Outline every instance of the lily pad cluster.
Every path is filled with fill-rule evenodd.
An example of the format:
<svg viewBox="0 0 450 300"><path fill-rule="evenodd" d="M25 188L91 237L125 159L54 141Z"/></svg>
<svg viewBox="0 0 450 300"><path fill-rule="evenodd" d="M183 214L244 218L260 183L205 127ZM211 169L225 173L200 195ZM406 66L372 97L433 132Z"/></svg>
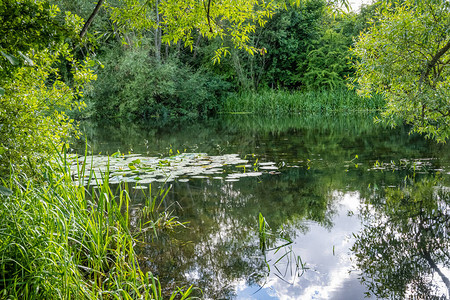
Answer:
<svg viewBox="0 0 450 300"><path fill-rule="evenodd" d="M81 184L87 184L88 181L92 185L101 184L107 175L110 183L131 182L143 184L148 184L154 182L170 182L176 180L180 182L185 182L195 178L208 178L233 182L245 177L257 177L267 173L273 174L278 172L278 168L275 162L251 162L250 160L240 158L238 154L228 154L217 156L211 156L204 153L183 153L174 156L162 158L154 157L146 157L139 154L121 155L123 154L113 154L112 156L96 155L85 157L77 157L73 162L71 166L71 170L75 180Z"/></svg>
<svg viewBox="0 0 450 300"><path fill-rule="evenodd" d="M387 162L382 162L376 161L371 168L368 169L368 171L375 170L379 170L383 171L384 170L389 171L404 170L408 170L416 172L421 172L426 173L431 170L438 171L445 171L440 169L434 169L432 163L435 158L419 158L417 159L401 159L397 162L393 161Z"/></svg>

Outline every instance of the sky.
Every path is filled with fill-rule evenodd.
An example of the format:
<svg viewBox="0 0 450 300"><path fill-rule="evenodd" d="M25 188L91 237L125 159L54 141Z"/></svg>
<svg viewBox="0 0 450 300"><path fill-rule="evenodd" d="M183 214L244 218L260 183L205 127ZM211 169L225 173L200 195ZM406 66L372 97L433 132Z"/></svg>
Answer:
<svg viewBox="0 0 450 300"><path fill-rule="evenodd" d="M356 11L360 9L361 4L368 4L372 2L371 0L349 0L349 2L352 8L352 10Z"/></svg>

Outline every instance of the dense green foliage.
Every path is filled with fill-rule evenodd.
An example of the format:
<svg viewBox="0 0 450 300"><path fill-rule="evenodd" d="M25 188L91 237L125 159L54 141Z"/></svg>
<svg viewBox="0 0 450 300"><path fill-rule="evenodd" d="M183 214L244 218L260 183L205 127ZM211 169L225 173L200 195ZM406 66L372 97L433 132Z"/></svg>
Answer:
<svg viewBox="0 0 450 300"><path fill-rule="evenodd" d="M356 86L361 94L366 95L375 91L383 95L387 100L387 108L383 115L383 120L389 124L395 126L397 117L412 125L412 130L421 133L440 142L447 140L450 135L450 74L449 70L450 48L450 5L448 1L435 0L419 1L410 0L406 1L394 1L385 5L381 5L377 12L377 20L367 32L361 35L352 52L357 58L355 66L357 71L355 75Z"/></svg>
<svg viewBox="0 0 450 300"><path fill-rule="evenodd" d="M138 242L137 235L147 231L153 234L167 227L173 227L180 224L166 212L158 210L158 206L149 201L148 206L141 213L141 226L133 227L129 219L129 200L128 192L122 188L115 193L110 187L106 179L95 193L90 193L87 187L74 185L71 174L65 170L67 161L62 161L58 169L46 168L40 183L19 176L11 177L7 187L12 188L12 194L8 196L0 194L0 253L0 280L1 298L14 299L161 299L162 295L160 283L151 274L142 272L133 247ZM176 291L172 295L181 294L183 300L190 295L190 288L185 291ZM82 165L90 162L80 162L80 176L83 176ZM95 184L96 180L92 179L91 184Z"/></svg>
<svg viewBox="0 0 450 300"><path fill-rule="evenodd" d="M344 85L344 80L351 72L347 62L348 48L352 42L352 37L359 32L353 29L360 21L357 15L350 14L346 16L333 17L328 13L325 1L305 1L301 6L289 6L285 9L278 11L263 28L258 28L252 36L253 44L262 51L252 56L246 52L235 50L231 51L231 58L227 60L222 60L220 65L212 67L216 72L235 84L240 86L241 91L256 90L263 88L298 90L310 90L339 87ZM202 64L205 65L210 56L207 48L203 48L204 54Z"/></svg>
<svg viewBox="0 0 450 300"><path fill-rule="evenodd" d="M1 54L0 85L4 93L0 94L0 177L9 173L12 169L16 172L24 171L29 174L33 173L35 168L47 160L54 151L62 148L64 142L76 128L64 112L70 109L80 109L85 105L80 99L85 84L96 78L90 68L91 64L90 59L78 60L72 55L70 40L76 37L76 31L81 25L79 18L67 12L64 17L59 14L57 7L51 6L45 1L25 1L19 4L14 1L3 1L0 11L0 19L5 21L6 26L1 28L0 50ZM62 79L60 65L65 66L67 80ZM19 30L11 30L10 26L17 26Z"/></svg>
<svg viewBox="0 0 450 300"><path fill-rule="evenodd" d="M220 106L222 99L230 89L230 85L208 70L201 69L196 71L181 62L176 58L170 58L163 63L157 62L155 58L149 56L150 46L142 41L141 45L128 50L121 47L112 47L103 58L105 68L99 71L99 78L94 87L87 95L89 104L88 111L95 118L113 118L117 117L131 120L148 119L155 117L172 117L185 116L192 118L209 115L213 111L217 111Z"/></svg>
<svg viewBox="0 0 450 300"><path fill-rule="evenodd" d="M157 48L161 46L161 41L170 44L181 42L188 48L193 49L194 43L194 32L208 39L229 37L232 42L233 46L251 53L255 52L257 49L249 43L251 33L255 31L256 26L263 26L281 4L276 1L263 2L256 0L236 0L231 2L224 0L190 1L167 0L161 1L123 1L123 5L115 6L109 6L112 14L112 20L120 27L125 27L129 29L144 30L156 27L155 34ZM221 56L230 52L226 46L216 49L215 59L219 61Z"/></svg>
<svg viewBox="0 0 450 300"><path fill-rule="evenodd" d="M0 70L0 84L4 84L7 77L9 77L17 65L21 65L30 60L25 56L30 49L38 51L51 47L56 43L62 42L65 38L69 38L73 37L73 32L71 26L63 26L68 24L63 24L56 19L57 11L57 7L50 7L50 5L44 1L22 1L2 0L0 3L0 21L2 25L0 28L0 63L2 67Z"/></svg>
<svg viewBox="0 0 450 300"><path fill-rule="evenodd" d="M347 58L352 40L366 25L365 21L371 13L364 9L360 15L355 13L331 15L326 0L311 0L293 4L281 2L272 8L276 9L265 22L253 24L250 19L242 23L252 27L245 33L245 37L231 34L233 21L223 23L222 33L208 34L207 23L196 24L192 16L176 16L168 13L174 9L174 3L167 1L156 2L151 7L138 1L116 2L101 11L101 16L95 23L95 34L99 36L97 58L106 68L98 70L99 80L93 83L85 99L89 109L78 117L117 118L132 120L146 120L157 117L186 117L192 119L228 110L222 106L239 98L236 94L263 89L278 89L307 92L311 91L342 89L345 85L345 79L352 74ZM200 26L198 30L190 30L188 35L181 38L181 32L165 27L172 18L185 22L188 26ZM140 12L132 22L126 22L133 12ZM86 5L79 1L77 10L82 13ZM73 4L63 6L67 9L75 9ZM236 95L230 97L230 90ZM214 28L219 25L212 22Z"/></svg>
<svg viewBox="0 0 450 300"><path fill-rule="evenodd" d="M331 90L308 91L300 93L296 92L267 90L263 90L259 92L251 92L233 96L226 100L223 107L223 112L234 113L252 113L260 115L286 115L310 112L335 111L367 111L378 110L382 108L384 104L383 98L379 96L373 97L368 101L364 101L353 92L344 88Z"/></svg>
<svg viewBox="0 0 450 300"><path fill-rule="evenodd" d="M302 64L306 63L309 54L308 52L314 48L312 43L320 38L320 26L324 16L325 1L311 1L300 7L290 7L286 10L280 11L269 23L265 29L260 28L261 34L258 43L262 46L267 49L267 54L264 55L265 63L261 70L262 74L261 84L267 86L280 88L285 87L295 88L303 84L301 78L307 68L302 68Z"/></svg>

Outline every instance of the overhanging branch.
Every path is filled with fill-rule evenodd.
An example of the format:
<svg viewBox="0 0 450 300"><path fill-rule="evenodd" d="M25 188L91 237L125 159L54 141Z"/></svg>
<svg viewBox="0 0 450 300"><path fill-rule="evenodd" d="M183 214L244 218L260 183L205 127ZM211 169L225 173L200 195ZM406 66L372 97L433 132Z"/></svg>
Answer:
<svg viewBox="0 0 450 300"><path fill-rule="evenodd" d="M422 73L420 78L419 81L419 92L423 91L422 90L422 86L425 81L429 75L430 72L435 66L439 60L450 48L450 40L449 40L446 45L442 48L435 54Z"/></svg>

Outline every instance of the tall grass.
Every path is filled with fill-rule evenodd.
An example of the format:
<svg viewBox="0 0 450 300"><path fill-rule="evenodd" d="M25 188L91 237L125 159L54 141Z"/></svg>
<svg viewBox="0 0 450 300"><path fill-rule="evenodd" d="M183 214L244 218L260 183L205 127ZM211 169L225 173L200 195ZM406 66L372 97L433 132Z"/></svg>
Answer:
<svg viewBox="0 0 450 300"><path fill-rule="evenodd" d="M371 111L380 109L385 105L382 96L375 96L371 98L361 98L353 91L345 89L327 90L317 91L295 92L269 89L256 92L245 92L232 96L225 101L222 110L225 113L251 113L259 115L285 115L303 112L340 111Z"/></svg>
<svg viewBox="0 0 450 300"><path fill-rule="evenodd" d="M2 183L13 191L12 195L0 194L0 299L163 299L161 285L156 277L149 273L142 273L133 247L137 243L136 232L132 232L128 216L130 199L126 190L120 188L118 196L111 190L106 175L94 198L90 195L85 187L74 185L64 160L57 168L48 167L42 174L42 178L33 180L11 176L8 182ZM181 288L169 295L170 299L188 299L192 291L192 286L183 291ZM160 224L160 220L145 223L149 226Z"/></svg>

